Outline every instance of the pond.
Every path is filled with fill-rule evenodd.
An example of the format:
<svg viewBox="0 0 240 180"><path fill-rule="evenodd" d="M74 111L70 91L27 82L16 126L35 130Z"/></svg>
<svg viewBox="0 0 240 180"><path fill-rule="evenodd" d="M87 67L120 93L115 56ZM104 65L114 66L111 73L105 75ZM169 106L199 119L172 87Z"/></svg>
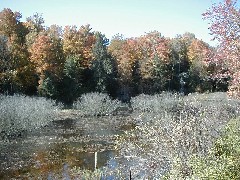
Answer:
<svg viewBox="0 0 240 180"><path fill-rule="evenodd" d="M8 142L0 141L0 179L22 178L21 179L32 177L31 178L40 177L44 179L51 179L50 177L56 174L60 174L68 176L67 171L68 168L79 167L77 168L92 170L105 166L110 162L112 167L117 163L111 160L117 153L117 152L114 148L115 135L120 135L126 130L134 128L134 125L129 117L111 116L113 117L81 118L72 118L65 117L59 120L55 120L49 125L40 129L36 129L35 131L26 133L23 137L11 140Z"/></svg>

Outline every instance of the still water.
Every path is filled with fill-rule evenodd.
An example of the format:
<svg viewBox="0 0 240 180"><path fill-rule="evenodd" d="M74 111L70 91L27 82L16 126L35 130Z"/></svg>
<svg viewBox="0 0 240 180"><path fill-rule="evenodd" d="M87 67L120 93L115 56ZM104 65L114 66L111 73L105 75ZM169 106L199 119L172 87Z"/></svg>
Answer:
<svg viewBox="0 0 240 180"><path fill-rule="evenodd" d="M68 177L68 169L70 168L77 167L83 169L93 170L108 165L114 166L115 162L111 160L118 152L114 149L114 144L115 135L120 135L125 130L133 128L133 124L118 126L117 123L110 126L107 119L100 118L92 119L77 120L67 119L55 121L48 126L26 134L22 137L11 140L8 142L0 141L0 179L24 179L40 177L44 179L49 179L56 174L61 174Z"/></svg>

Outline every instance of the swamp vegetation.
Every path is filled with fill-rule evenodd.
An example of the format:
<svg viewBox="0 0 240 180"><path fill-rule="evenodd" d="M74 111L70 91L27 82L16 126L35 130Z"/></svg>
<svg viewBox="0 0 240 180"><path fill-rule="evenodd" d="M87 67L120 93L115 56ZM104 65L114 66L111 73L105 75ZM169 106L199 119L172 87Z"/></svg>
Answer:
<svg viewBox="0 0 240 180"><path fill-rule="evenodd" d="M141 95L131 98L130 104L125 104L109 98L106 94L96 93L85 94L75 102L72 109L64 109L61 104L41 98L20 96L1 96L2 105L0 111L1 115L0 166L0 179L32 179L36 178L49 179L130 179L155 179L229 179L239 179L239 140L240 126L238 118L240 110L240 100L231 99L224 93L220 93L192 94L184 96L178 94L166 93L151 95ZM91 110L89 107L97 107Z"/></svg>

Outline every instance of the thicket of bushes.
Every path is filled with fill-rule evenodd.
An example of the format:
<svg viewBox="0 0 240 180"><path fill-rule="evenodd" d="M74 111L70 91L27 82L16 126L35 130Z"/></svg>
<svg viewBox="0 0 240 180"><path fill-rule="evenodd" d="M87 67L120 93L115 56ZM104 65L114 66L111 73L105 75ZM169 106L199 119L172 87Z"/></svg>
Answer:
<svg viewBox="0 0 240 180"><path fill-rule="evenodd" d="M206 179L240 179L240 119L238 118L229 122L220 137L215 143L208 156L204 157L196 157L191 160L192 176L193 178Z"/></svg>
<svg viewBox="0 0 240 180"><path fill-rule="evenodd" d="M7 139L19 136L25 131L30 131L36 128L46 125L54 119L56 110L62 107L59 105L57 106L55 101L49 100L45 98L39 97L30 97L21 95L7 96L0 95L0 134L1 138Z"/></svg>
<svg viewBox="0 0 240 180"><path fill-rule="evenodd" d="M131 178L155 178L178 179L195 178L206 179L236 179L240 178L240 158L240 119L236 119L240 114L240 100L229 99L225 93L195 94L190 94L186 96L166 92L161 94L152 95L146 95L142 94L131 99L131 104L133 111L131 115L137 125L135 129L127 132L116 140L116 148L120 150L119 158L122 159L123 164L118 164L116 168L105 167L95 173L86 173L92 177L101 177L103 175L128 178L131 170ZM60 108L55 102L44 98L34 97L26 97L21 95L7 96L0 96L0 126L1 138L6 139L14 138L25 131L30 131L36 128L47 125L50 121L54 120L56 110ZM75 102L73 107L78 110L82 116L95 116L112 114L117 108L124 106L121 102L111 99L107 94L95 93L89 93L83 95ZM71 171L77 176L86 171Z"/></svg>
<svg viewBox="0 0 240 180"><path fill-rule="evenodd" d="M240 179L240 158L240 119L236 117L240 116L240 100L229 99L225 93L195 94L191 94L187 96L182 96L178 94L166 93L151 96L142 94L131 99L131 103L133 110L132 116L135 120L137 125L135 129L128 131L122 136L118 136L116 140L116 149L120 150L119 155L115 158L122 164L115 164L115 167L107 166L93 172L82 170L76 167L70 170L71 175L75 177L96 178L110 177L114 178L125 179L129 178L131 173L131 179ZM94 94L86 94L78 103L85 107L80 109L88 108L90 104L99 103L107 104L103 99L110 103L111 102L106 95L93 93ZM96 109L94 112L101 112ZM92 114L92 112L85 114Z"/></svg>
<svg viewBox="0 0 240 180"><path fill-rule="evenodd" d="M184 97L174 94L157 95L151 96L141 95L132 99L132 105L134 110L133 115L136 120L138 125L134 130L127 132L125 136L118 139L117 146L120 150L120 156L128 162L128 167L120 167L123 171L127 171L131 170L133 178L161 178L165 175L170 172L169 179L178 179L192 177L199 174L204 176L204 166L204 162L209 159L200 159L206 155L212 157L210 152L215 143L215 140L221 136L224 128L230 119L235 118L240 114L240 101L229 99L225 93L216 93L214 94L194 94ZM230 142L230 139L222 138L218 151L224 151L221 156L223 162L225 153L233 154L234 158L231 156L228 162L224 167L229 168L230 160L235 161L238 156L235 148L240 149L239 138L235 139L229 147L224 145ZM217 167L218 159L214 163L210 161L210 165L207 171L210 173ZM193 156L200 158L196 162L195 166L190 165ZM196 167L200 162L203 166ZM229 142L222 142L222 140L227 141ZM227 136L231 134L230 131ZM235 150L231 153L229 152Z"/></svg>
<svg viewBox="0 0 240 180"><path fill-rule="evenodd" d="M56 110L63 108L61 104L56 105L56 101L51 100L43 97L32 97L20 95L16 95L10 96L0 95L0 138L13 138L17 136L21 136L24 131L30 131L36 128L41 127L46 125L53 120L56 116ZM73 108L79 111L79 116L99 116L110 115L114 113L119 108L127 106L117 100L112 99L109 95L102 93L94 92L90 93L84 94L73 103Z"/></svg>
<svg viewBox="0 0 240 180"><path fill-rule="evenodd" d="M84 94L73 103L73 108L79 110L81 115L86 116L96 116L109 115L113 113L116 109L122 106L122 104L120 101L111 99L109 95L103 93L93 92L94 93L90 93Z"/></svg>

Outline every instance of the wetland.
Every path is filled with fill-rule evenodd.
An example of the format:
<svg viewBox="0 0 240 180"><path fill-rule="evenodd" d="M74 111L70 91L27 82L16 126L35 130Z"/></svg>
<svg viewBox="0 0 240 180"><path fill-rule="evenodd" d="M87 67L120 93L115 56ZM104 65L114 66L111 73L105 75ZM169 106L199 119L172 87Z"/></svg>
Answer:
<svg viewBox="0 0 240 180"><path fill-rule="evenodd" d="M115 157L118 151L114 146L114 140L125 131L135 128L135 126L130 116L114 116L92 117L79 117L77 111L71 110L62 110L57 113L58 114L55 120L48 125L30 132L25 132L22 137L18 137L7 141L1 141L0 152L0 178L2 179L40 177L47 179L58 176L70 177L68 169L76 167L83 169L92 171L96 168L98 169L106 165L115 166L119 162L113 161L108 161Z"/></svg>

